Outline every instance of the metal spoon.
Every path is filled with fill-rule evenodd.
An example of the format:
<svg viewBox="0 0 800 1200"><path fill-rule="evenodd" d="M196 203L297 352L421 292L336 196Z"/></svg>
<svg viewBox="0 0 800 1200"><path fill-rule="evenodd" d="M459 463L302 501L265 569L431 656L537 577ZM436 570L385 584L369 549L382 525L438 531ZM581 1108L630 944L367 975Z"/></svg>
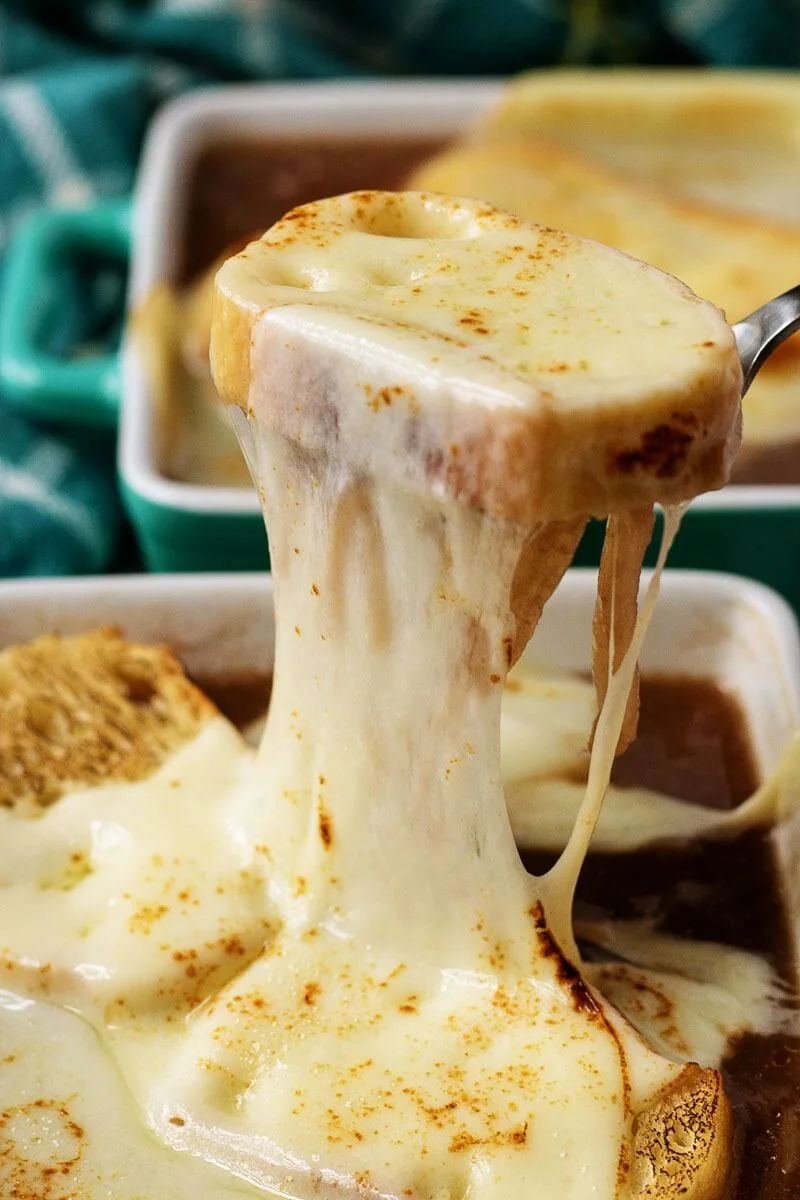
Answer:
<svg viewBox="0 0 800 1200"><path fill-rule="evenodd" d="M747 392L756 374L766 359L793 333L800 330L800 284L768 302L744 319L732 326L743 369L743 394Z"/></svg>

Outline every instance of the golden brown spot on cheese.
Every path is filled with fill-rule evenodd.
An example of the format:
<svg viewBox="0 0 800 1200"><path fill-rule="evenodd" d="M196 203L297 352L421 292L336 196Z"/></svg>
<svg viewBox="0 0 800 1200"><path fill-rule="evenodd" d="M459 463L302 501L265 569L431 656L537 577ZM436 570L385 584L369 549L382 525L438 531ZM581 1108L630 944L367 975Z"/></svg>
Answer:
<svg viewBox="0 0 800 1200"><path fill-rule="evenodd" d="M155 904L151 905L145 904L135 911L128 920L128 927L131 933L149 934L153 926L169 912L168 906L163 904Z"/></svg>
<svg viewBox="0 0 800 1200"><path fill-rule="evenodd" d="M572 963L565 957L548 926L541 902L537 902L529 910L539 946L539 951L543 957L552 959L555 965L557 977L569 994L575 1011L580 1012L592 1019L601 1019L602 1015L600 1008L580 974Z"/></svg>
<svg viewBox="0 0 800 1200"><path fill-rule="evenodd" d="M245 955L246 951L239 934L234 934L226 939L222 944L225 954L229 956L240 957Z"/></svg>
<svg viewBox="0 0 800 1200"><path fill-rule="evenodd" d="M315 1006L321 992L321 987L318 982L313 981L306 983L303 993L303 1003L308 1006Z"/></svg>
<svg viewBox="0 0 800 1200"><path fill-rule="evenodd" d="M528 1122L524 1122L519 1126L509 1131L498 1131L479 1138L464 1132L460 1133L452 1138L449 1145L450 1152L457 1152L477 1146L524 1146L527 1140Z"/></svg>
<svg viewBox="0 0 800 1200"><path fill-rule="evenodd" d="M318 803L318 825L320 837L323 846L327 851L331 848L333 841L333 828L330 816L321 801Z"/></svg>
<svg viewBox="0 0 800 1200"><path fill-rule="evenodd" d="M373 412L377 412L384 408L389 408L393 405L394 401L402 396L405 390L402 386L396 385L391 385L383 387L376 392L372 392L368 401L368 406Z"/></svg>
<svg viewBox="0 0 800 1200"><path fill-rule="evenodd" d="M26 1104L7 1108L0 1113L0 1174L2 1178L4 1200L72 1200L78 1193L71 1178L83 1155L86 1141L85 1129L72 1117L67 1101L41 1098ZM19 1148L21 1140L35 1147L32 1156L24 1155ZM16 1135L10 1139L5 1132L9 1128ZM25 1130L24 1137L20 1137L21 1128Z"/></svg>

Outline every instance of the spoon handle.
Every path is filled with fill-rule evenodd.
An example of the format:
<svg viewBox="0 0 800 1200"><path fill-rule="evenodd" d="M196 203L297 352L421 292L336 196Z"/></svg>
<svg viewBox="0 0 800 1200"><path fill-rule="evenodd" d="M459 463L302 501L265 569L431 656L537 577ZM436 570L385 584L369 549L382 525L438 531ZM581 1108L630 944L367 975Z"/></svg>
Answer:
<svg viewBox="0 0 800 1200"><path fill-rule="evenodd" d="M800 284L768 302L744 319L732 326L743 369L743 394L747 391L763 363L783 341L800 328Z"/></svg>

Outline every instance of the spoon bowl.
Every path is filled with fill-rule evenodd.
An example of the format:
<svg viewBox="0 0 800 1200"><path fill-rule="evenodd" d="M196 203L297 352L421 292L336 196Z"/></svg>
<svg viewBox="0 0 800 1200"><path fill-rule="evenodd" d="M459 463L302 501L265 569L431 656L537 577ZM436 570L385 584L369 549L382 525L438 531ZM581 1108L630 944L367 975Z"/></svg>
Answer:
<svg viewBox="0 0 800 1200"><path fill-rule="evenodd" d="M766 360L787 338L800 329L800 284L766 303L741 321L732 326L743 369L743 395L747 392L760 368Z"/></svg>

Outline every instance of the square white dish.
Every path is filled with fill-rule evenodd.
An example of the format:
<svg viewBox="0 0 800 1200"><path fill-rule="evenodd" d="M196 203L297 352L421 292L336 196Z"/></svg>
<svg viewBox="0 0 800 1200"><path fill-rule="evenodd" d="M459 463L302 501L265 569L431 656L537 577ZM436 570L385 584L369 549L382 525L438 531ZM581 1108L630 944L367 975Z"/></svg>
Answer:
<svg viewBox="0 0 800 1200"><path fill-rule="evenodd" d="M191 669L201 675L269 670L272 652L271 580L264 575L97 579L85 581L30 582L0 585L0 647L47 632L76 632L94 626L118 623L130 638L168 641ZM770 770L800 715L800 640L796 623L785 603L761 586L733 577L679 573L667 574L644 661L645 670L711 678L739 697L745 712L761 770ZM592 572L569 572L545 616L529 653L552 669L585 670L589 660L591 616L597 580ZM59 1043L35 1033L37 1051L44 1044L48 1058L46 1069L59 1084L72 1063L66 1049L75 1018L59 1013ZM78 1097L95 1105L96 1082L83 1051L77 1059ZM124 1163L131 1142L116 1134L101 1141ZM177 1177L193 1159L186 1154L174 1161ZM114 1089L105 1084L102 1105L114 1103ZM187 792L192 806L190 820L196 820L197 790ZM723 878L749 877L736 866ZM122 887L113 878L112 897ZM92 1137L93 1121L82 1122ZM188 1198L192 1182L179 1191ZM225 1176L218 1183L227 1196Z"/></svg>
<svg viewBox="0 0 800 1200"><path fill-rule="evenodd" d="M401 137L405 140L455 137L481 118L498 98L501 83L475 79L450 81L337 82L333 84L276 85L215 89L195 93L166 107L151 127L141 164L135 202L129 305L137 304L160 280L174 278L180 235L186 207L185 184L201 149L223 137L320 138ZM256 497L251 489L186 484L165 478L158 462L156 409L137 357L128 344L123 355L123 393L119 449L120 476L129 512L139 534L149 565L157 570L259 566L263 540ZM800 608L800 561L790 547L800 512L800 486L743 486L703 496L691 507L671 557L675 566L745 573L774 587ZM600 528L593 523L575 559L580 566L597 564ZM727 86L711 74L704 85L711 89Z"/></svg>

